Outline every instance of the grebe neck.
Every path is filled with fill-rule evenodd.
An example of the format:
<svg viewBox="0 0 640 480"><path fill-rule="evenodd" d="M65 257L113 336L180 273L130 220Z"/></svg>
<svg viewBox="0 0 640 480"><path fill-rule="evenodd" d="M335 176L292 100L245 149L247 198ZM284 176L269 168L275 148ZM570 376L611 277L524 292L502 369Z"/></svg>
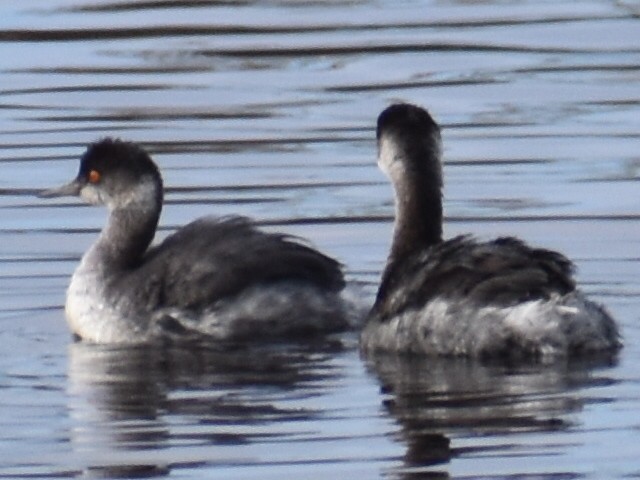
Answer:
<svg viewBox="0 0 640 480"><path fill-rule="evenodd" d="M392 181L395 197L395 221L393 238L389 261L400 260L417 251L442 241L442 179L440 137L436 130L433 135L429 135L421 141L411 143L399 136L391 134L381 136L379 140L379 165Z"/></svg>
<svg viewBox="0 0 640 480"><path fill-rule="evenodd" d="M140 195L133 195L126 201L114 206L109 206L109 214L106 225L101 232L99 238L87 254L92 256L97 255L96 261L106 270L134 268L141 259L154 238L161 211L162 199L162 193L154 188L155 191L138 192Z"/></svg>
<svg viewBox="0 0 640 480"><path fill-rule="evenodd" d="M434 188L427 179L419 177L413 178L406 176L403 182L395 185L395 221L390 259L399 260L408 256L418 250L440 243L442 239L442 201L440 188Z"/></svg>
<svg viewBox="0 0 640 480"><path fill-rule="evenodd" d="M125 210L114 210L110 215L107 224L101 233L96 245L101 249L104 261L114 267L129 268L135 265L145 253L154 237L158 222L159 215L152 217Z"/></svg>

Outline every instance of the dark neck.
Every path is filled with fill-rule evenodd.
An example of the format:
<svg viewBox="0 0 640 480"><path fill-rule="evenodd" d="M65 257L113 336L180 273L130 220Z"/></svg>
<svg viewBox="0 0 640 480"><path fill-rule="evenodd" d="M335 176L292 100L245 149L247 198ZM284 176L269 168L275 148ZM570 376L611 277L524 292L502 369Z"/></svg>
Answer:
<svg viewBox="0 0 640 480"><path fill-rule="evenodd" d="M100 261L106 269L125 269L135 267L147 250L155 234L160 214L160 207L140 208L131 205L129 208L117 208L110 212L107 225L103 230L95 246L95 250L99 253Z"/></svg>
<svg viewBox="0 0 640 480"><path fill-rule="evenodd" d="M404 277L405 269L409 266L413 255L425 249L442 241L442 203L440 185L430 185L423 180L417 179L412 183L408 181L401 186L396 185L396 216L391 250L382 277L375 304L372 310L372 315L380 315L384 318L388 309L393 307L387 301L394 301L391 294Z"/></svg>
<svg viewBox="0 0 640 480"><path fill-rule="evenodd" d="M393 240L390 254L389 262L401 261L415 252L442 241L442 203L440 185L433 185L425 178L411 178L407 176L401 184L395 185L396 191L396 215Z"/></svg>

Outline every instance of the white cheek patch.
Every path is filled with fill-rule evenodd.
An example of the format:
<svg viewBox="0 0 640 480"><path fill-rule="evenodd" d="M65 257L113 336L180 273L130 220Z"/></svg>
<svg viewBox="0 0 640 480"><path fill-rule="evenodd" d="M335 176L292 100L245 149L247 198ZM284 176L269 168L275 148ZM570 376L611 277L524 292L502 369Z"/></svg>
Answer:
<svg viewBox="0 0 640 480"><path fill-rule="evenodd" d="M390 176L389 173L390 167L393 162L395 152L393 146L389 144L392 143L387 136L382 136L379 141L378 150L378 157L377 162L380 169L385 175Z"/></svg>
<svg viewBox="0 0 640 480"><path fill-rule="evenodd" d="M379 142L378 161L378 165L382 172L392 180L399 180L405 175L405 168L403 160L401 157L401 150L398 146L396 140L391 136L387 135L383 135Z"/></svg>
<svg viewBox="0 0 640 480"><path fill-rule="evenodd" d="M158 187L154 179L149 176L145 176L132 188L118 195L113 199L114 203L113 208L135 208L141 211L147 210L151 211L155 211L157 207Z"/></svg>
<svg viewBox="0 0 640 480"><path fill-rule="evenodd" d="M80 191L80 198L81 198L88 203L95 205L100 205L105 203L103 198L99 189L94 186L89 184L83 187Z"/></svg>
<svg viewBox="0 0 640 480"><path fill-rule="evenodd" d="M151 201L155 202L157 187L153 179L149 176L145 176L138 181L136 185L119 195L119 203L124 206L128 204L139 204Z"/></svg>

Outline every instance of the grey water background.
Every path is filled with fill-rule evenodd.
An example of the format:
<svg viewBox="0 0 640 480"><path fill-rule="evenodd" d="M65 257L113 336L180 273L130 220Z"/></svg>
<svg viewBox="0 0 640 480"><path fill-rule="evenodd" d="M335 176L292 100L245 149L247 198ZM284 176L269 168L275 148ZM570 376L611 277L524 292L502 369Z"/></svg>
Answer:
<svg viewBox="0 0 640 480"><path fill-rule="evenodd" d="M217 1L24 0L0 3L0 478L348 478L640 478L640 285L639 281L640 213L638 190L640 159L640 4L636 1L273 0ZM167 190L159 237L201 214L249 214L268 228L301 235L345 264L350 279L362 286L364 301L371 301L389 245L393 210L390 186L375 165L374 119L385 106L400 99L427 106L442 125L445 145L445 235L471 231L481 236L517 235L536 245L559 249L576 261L581 287L608 308L621 324L626 346L618 357L540 366L388 358L360 359L355 333L317 343L270 348L253 346L231 352L111 348L72 343L63 317L64 292L72 270L103 224L105 211L68 199L45 201L34 197L36 190L69 181L86 144L108 134L143 143L162 167Z"/></svg>

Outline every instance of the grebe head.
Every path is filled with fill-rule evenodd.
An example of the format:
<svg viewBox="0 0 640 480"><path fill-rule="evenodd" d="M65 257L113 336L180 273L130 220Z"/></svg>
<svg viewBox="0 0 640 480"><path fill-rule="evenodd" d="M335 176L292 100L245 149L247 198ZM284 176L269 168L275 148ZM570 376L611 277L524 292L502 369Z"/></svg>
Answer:
<svg viewBox="0 0 640 480"><path fill-rule="evenodd" d="M78 196L89 203L99 205L106 205L111 211L133 205L147 204L160 207L162 202L162 180L158 169L145 150L135 144L115 139L106 138L90 145L82 156L79 171L77 177L67 184L60 187L40 192L40 197Z"/></svg>
<svg viewBox="0 0 640 480"><path fill-rule="evenodd" d="M395 183L402 181L406 176L426 178L440 190L442 184L441 161L441 139L439 127L426 110L414 105L401 103L392 105L384 110L378 117L376 134L378 145L378 164L381 170Z"/></svg>

